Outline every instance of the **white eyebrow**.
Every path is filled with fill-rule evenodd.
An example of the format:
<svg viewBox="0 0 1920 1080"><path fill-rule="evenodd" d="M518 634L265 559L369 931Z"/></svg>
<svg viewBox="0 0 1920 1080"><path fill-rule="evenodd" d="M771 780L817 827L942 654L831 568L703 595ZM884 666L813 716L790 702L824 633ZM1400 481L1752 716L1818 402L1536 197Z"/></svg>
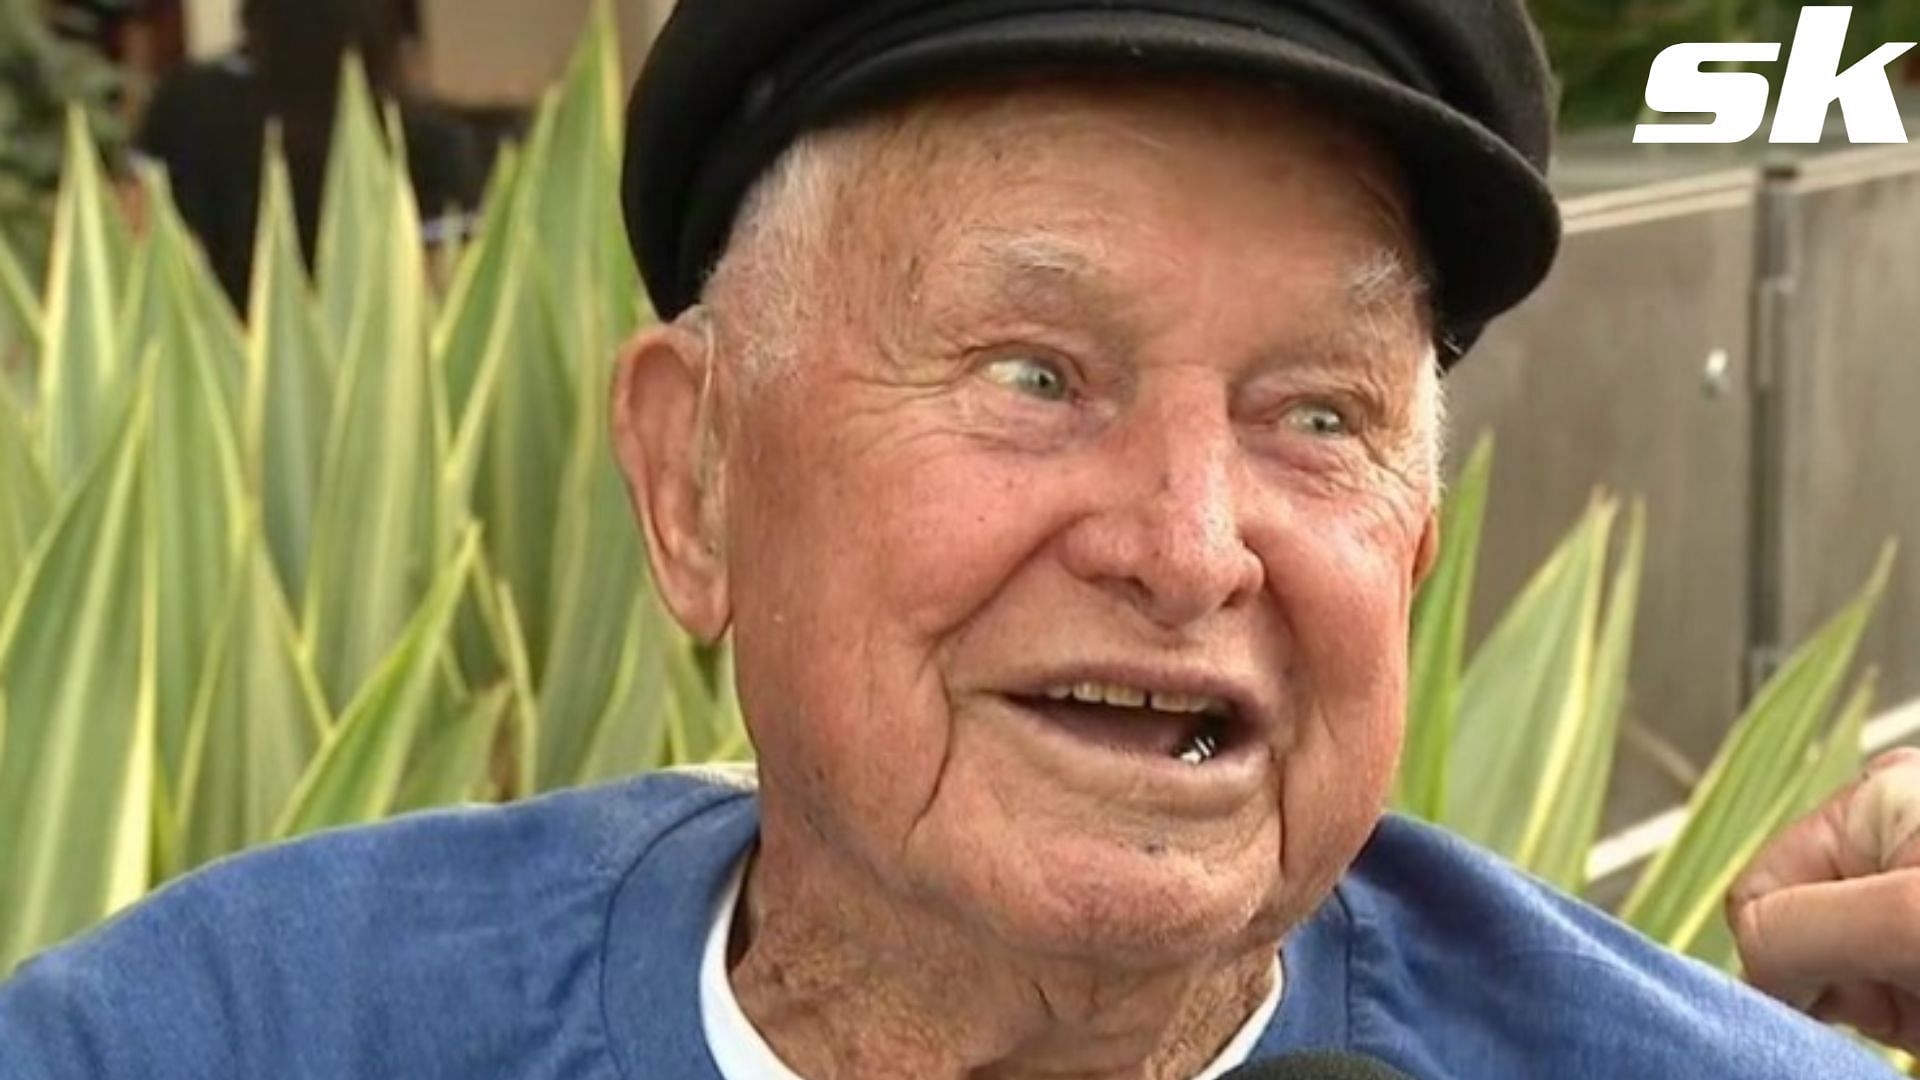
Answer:
<svg viewBox="0 0 1920 1080"><path fill-rule="evenodd" d="M977 247L975 257L980 262L1015 271L1066 275L1086 273L1097 264L1096 252L1090 252L1085 244L1071 241L1049 232L1041 231L1024 231L1016 233L995 233Z"/></svg>
<svg viewBox="0 0 1920 1080"><path fill-rule="evenodd" d="M976 254L978 261L1017 271L1058 274L1081 274L1097 266L1097 253L1089 251L1087 246L1043 231L998 235L981 244ZM1347 288L1357 308L1370 309L1409 297L1423 298L1428 292L1428 282L1399 251L1382 245L1371 252L1347 273Z"/></svg>
<svg viewBox="0 0 1920 1080"><path fill-rule="evenodd" d="M1370 309L1408 297L1424 298L1429 286L1424 276L1416 272L1405 257L1391 248L1382 247L1375 250L1348 273L1348 289L1356 305L1363 309Z"/></svg>

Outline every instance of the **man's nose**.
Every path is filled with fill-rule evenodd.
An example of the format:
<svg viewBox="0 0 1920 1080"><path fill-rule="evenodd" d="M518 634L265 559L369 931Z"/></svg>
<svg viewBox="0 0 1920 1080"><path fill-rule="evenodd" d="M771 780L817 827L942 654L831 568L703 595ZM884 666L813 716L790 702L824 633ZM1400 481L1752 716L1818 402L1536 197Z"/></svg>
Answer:
<svg viewBox="0 0 1920 1080"><path fill-rule="evenodd" d="M1097 506L1065 536L1064 557L1071 572L1118 596L1163 629L1182 629L1252 596L1264 587L1265 567L1243 538L1242 457L1222 395L1203 388L1135 409L1104 447Z"/></svg>

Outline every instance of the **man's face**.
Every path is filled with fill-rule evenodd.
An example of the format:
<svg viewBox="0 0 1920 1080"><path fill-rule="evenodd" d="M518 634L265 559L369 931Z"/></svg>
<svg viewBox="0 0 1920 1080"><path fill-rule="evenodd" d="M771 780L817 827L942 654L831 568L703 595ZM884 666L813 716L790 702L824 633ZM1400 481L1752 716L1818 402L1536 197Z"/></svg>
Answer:
<svg viewBox="0 0 1920 1080"><path fill-rule="evenodd" d="M1426 436L1431 390L1426 326L1411 293L1381 286L1380 255L1411 257L1390 181L1362 140L1297 109L1216 88L1026 88L943 102L889 135L839 210L811 324L790 365L736 394L725 453L724 543L742 697L762 757L768 834L868 876L881 888L1019 947L1056 955L1159 957L1266 943L1319 902L1372 831L1400 747L1409 602L1432 539Z"/></svg>

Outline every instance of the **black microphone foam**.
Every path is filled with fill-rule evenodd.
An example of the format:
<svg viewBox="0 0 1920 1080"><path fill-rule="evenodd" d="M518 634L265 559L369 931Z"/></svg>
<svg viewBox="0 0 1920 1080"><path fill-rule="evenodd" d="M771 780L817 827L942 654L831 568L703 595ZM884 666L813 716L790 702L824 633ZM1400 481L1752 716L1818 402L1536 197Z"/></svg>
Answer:
<svg viewBox="0 0 1920 1080"><path fill-rule="evenodd" d="M1225 1073L1220 1080L1411 1080L1404 1073L1370 1057L1346 1053L1304 1053L1244 1065Z"/></svg>

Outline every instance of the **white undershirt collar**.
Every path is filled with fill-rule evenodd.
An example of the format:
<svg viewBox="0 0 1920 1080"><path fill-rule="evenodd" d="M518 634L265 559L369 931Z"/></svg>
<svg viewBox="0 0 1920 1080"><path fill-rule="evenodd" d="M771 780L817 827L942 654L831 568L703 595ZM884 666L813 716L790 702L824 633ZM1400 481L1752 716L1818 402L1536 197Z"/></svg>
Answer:
<svg viewBox="0 0 1920 1080"><path fill-rule="evenodd" d="M715 910L703 952L700 977L700 1000L703 1030L709 1051L724 1080L804 1080L777 1057L740 1007L728 974L728 943L742 889L748 859L744 856L735 868ZM1194 1080L1216 1080L1229 1070L1246 1062L1278 1010L1283 994L1284 974L1276 955L1272 990L1219 1055Z"/></svg>

